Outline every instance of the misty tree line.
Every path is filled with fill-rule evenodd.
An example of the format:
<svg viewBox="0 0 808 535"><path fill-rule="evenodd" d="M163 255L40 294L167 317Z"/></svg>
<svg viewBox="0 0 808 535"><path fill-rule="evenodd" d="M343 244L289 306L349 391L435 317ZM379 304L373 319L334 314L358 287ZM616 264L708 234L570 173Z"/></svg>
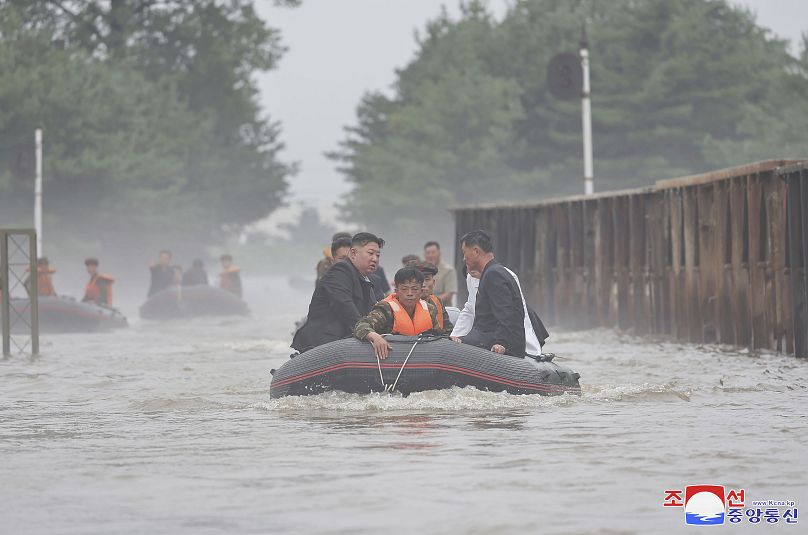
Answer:
<svg viewBox="0 0 808 535"><path fill-rule="evenodd" d="M165 243L182 239L205 243L265 215L280 205L294 167L277 156L282 146L279 127L260 108L254 74L275 68L284 50L278 33L257 16L252 1L90 0L6 0L0 4L0 209L2 222L30 220L34 169L33 130L40 125L45 131L45 223L53 242L75 238L113 242L124 233L129 237L154 235ZM275 2L294 6L295 0Z"/></svg>
<svg viewBox="0 0 808 535"><path fill-rule="evenodd" d="M430 218L449 223L447 205L496 201L525 201L582 192L580 100L558 101L548 91L545 68L555 54L579 49L582 21L586 21L590 47L596 189L600 191L648 184L659 178L679 176L768 158L808 156L808 55L805 38L796 57L789 53L787 44L756 24L753 15L722 0L587 0L517 0L502 20L494 20L483 2L467 1L458 21L444 15L431 22L419 38L416 56L398 72L393 95L367 93L358 109L357 124L349 128L340 149L332 155L355 187L346 205L350 217L412 232Z"/></svg>
<svg viewBox="0 0 808 535"><path fill-rule="evenodd" d="M431 231L451 235L446 206L466 203L538 199L582 191L579 102L561 102L550 95L545 81L546 64L557 52L577 50L582 20L587 21L592 71L596 188L602 190L642 185L654 180L767 158L808 156L808 51L804 41L793 56L785 43L756 24L752 15L721 0L515 0L502 20L493 19L482 1L467 0L458 20L441 14L419 34L416 56L398 72L392 96L369 92L358 105L356 122L331 157L355 187L344 203L344 218L378 230L421 237L427 222ZM0 4L0 224L30 220L34 168L33 131L38 125L45 129L46 224L53 240L90 239L112 243L122 234L154 237L155 241L210 243L281 206L295 166L280 158L281 130L260 108L254 74L276 68L284 51L278 32L257 16L252 0L6 0ZM276 0L294 7L299 0Z"/></svg>

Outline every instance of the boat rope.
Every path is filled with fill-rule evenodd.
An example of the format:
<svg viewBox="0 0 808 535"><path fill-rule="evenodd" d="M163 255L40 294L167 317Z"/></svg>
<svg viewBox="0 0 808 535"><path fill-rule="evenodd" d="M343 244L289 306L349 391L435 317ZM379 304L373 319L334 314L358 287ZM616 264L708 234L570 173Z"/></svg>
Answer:
<svg viewBox="0 0 808 535"><path fill-rule="evenodd" d="M378 369L382 386L383 387L383 391L387 391L387 386L384 381L384 379L382 373L380 362L380 357L379 359L378 353L376 353L376 357Z"/></svg>
<svg viewBox="0 0 808 535"><path fill-rule="evenodd" d="M393 392L402 373L409 359L415 348L421 340L420 334L418 338L415 342L411 348L401 367L395 380L392 386L390 387L389 392Z"/></svg>

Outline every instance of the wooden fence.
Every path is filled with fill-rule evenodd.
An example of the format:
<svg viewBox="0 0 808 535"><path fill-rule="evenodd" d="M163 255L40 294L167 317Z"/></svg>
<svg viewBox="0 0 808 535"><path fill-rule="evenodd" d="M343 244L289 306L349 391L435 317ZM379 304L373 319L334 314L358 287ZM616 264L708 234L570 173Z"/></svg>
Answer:
<svg viewBox="0 0 808 535"><path fill-rule="evenodd" d="M493 237L496 257L519 274L528 300L546 323L576 330L604 326L698 343L724 343L756 349L765 348L808 358L808 279L808 161L764 161L702 175L659 181L653 187L555 199L530 205L460 207L454 209L457 238L473 229L486 229ZM462 253L458 247L457 265L462 265Z"/></svg>

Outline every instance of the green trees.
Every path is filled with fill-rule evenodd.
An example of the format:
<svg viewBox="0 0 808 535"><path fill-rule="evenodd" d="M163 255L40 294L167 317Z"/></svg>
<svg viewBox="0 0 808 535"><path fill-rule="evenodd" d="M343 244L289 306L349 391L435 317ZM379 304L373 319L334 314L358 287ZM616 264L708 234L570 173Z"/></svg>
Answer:
<svg viewBox="0 0 808 535"><path fill-rule="evenodd" d="M182 2L166 0L57 1L11 0L0 6L0 157L0 204L6 220L30 213L33 167L32 131L39 125L45 129L46 222L59 225L57 232L110 242L125 232L130 240L151 234L158 240L182 239L186 242L204 242L263 216L278 206L293 167L280 161L279 127L261 113L253 73L274 68L283 51L277 32L267 27L247 0Z"/></svg>
<svg viewBox="0 0 808 535"><path fill-rule="evenodd" d="M427 27L414 60L399 72L393 97L369 94L359 106L356 126L348 129L346 139L334 156L355 187L346 204L353 216L375 227L406 227L411 212L417 211L421 230L426 216L438 223L447 221L447 205L480 202L533 200L581 191L580 102L561 102L550 96L545 79L546 64L557 52L578 50L582 21L587 21L592 73L596 190L644 185L653 180L761 159L808 154L808 142L796 133L805 130L808 114L807 61L789 56L787 45L756 25L753 16L720 0L618 0L607 2L554 0L520 0L513 4L502 21L494 21L479 1L466 2L458 21L441 16Z"/></svg>

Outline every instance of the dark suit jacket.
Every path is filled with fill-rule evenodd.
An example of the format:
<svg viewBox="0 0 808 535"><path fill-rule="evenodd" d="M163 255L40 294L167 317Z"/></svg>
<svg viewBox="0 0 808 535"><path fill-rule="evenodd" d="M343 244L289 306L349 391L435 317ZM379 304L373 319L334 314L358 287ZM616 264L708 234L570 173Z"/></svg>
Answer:
<svg viewBox="0 0 808 535"><path fill-rule="evenodd" d="M310 304L306 322L295 334L292 344L293 348L301 352L313 347L329 342L351 336L356 322L368 313L375 303L373 284L364 278L348 259L333 264L317 284Z"/></svg>
<svg viewBox="0 0 808 535"><path fill-rule="evenodd" d="M460 338L466 343L487 349L496 344L504 345L507 354L524 358L526 349L525 334L525 316L521 293L515 279L510 274L499 262L493 260L486 265L481 275L476 301L474 322L469 334Z"/></svg>

